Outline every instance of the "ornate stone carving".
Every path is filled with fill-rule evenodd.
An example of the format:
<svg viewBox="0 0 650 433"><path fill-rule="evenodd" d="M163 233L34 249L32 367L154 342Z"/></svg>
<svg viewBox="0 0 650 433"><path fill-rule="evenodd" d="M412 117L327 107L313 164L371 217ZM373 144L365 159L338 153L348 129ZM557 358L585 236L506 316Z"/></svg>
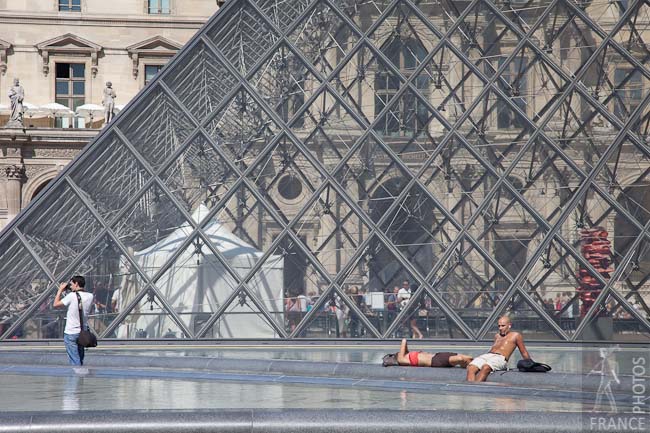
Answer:
<svg viewBox="0 0 650 433"><path fill-rule="evenodd" d="M73 149L63 148L59 149L47 148L34 148L34 158L50 158L67 159L71 159L75 157L79 153L80 149Z"/></svg>
<svg viewBox="0 0 650 433"><path fill-rule="evenodd" d="M21 147L6 147L5 149L4 156L9 157L21 157Z"/></svg>
<svg viewBox="0 0 650 433"><path fill-rule="evenodd" d="M12 45L7 42L0 39L0 73L1 75L5 75L7 70L7 53L11 47L11 46Z"/></svg>
<svg viewBox="0 0 650 433"><path fill-rule="evenodd" d="M26 165L25 168L26 176L29 180L33 178L40 173L45 171L50 170L56 167L53 163L52 165Z"/></svg>
<svg viewBox="0 0 650 433"><path fill-rule="evenodd" d="M42 70L44 75L47 76L49 73L49 52L45 50L41 51L41 52L43 64Z"/></svg>
<svg viewBox="0 0 650 433"><path fill-rule="evenodd" d="M7 179L17 180L21 180L21 181L26 179L26 170L24 164L18 165L12 165L5 168L5 171Z"/></svg>

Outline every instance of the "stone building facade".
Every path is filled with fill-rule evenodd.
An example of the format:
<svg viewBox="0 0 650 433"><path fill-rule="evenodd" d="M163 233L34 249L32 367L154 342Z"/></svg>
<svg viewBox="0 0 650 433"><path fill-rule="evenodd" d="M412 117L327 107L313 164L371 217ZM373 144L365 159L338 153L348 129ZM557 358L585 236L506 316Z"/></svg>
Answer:
<svg viewBox="0 0 650 433"><path fill-rule="evenodd" d="M38 112L28 109L25 114L25 130L9 131L3 128L9 117L8 90L17 77L26 92L25 102L37 106L58 102L73 109L82 104L101 104L105 82L110 81L117 93L116 103L120 108L129 102L198 30L219 7L215 0L113 0L108 2L100 0L0 0L0 141L2 173L0 179L0 228L4 227L95 135L103 123L103 112L94 112L94 118L66 116L56 118L45 110Z"/></svg>

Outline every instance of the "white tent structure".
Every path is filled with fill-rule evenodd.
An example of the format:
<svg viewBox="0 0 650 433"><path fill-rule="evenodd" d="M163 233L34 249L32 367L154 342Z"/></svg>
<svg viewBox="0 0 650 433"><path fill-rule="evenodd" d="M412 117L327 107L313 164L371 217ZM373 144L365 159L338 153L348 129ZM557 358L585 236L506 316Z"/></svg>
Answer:
<svg viewBox="0 0 650 433"><path fill-rule="evenodd" d="M207 246L193 243L186 248L155 285L188 327L196 333L210 315L219 309L236 289L237 282ZM277 334L253 302L249 299L243 299L238 296L226 309L226 314L220 317L206 337L223 338L275 338ZM245 277L262 256L262 252L240 239L215 219L204 228L204 232L216 249L241 278ZM271 255L248 283L248 287L281 327L283 318L283 270L284 260L282 256ZM148 303L146 295L118 331L118 338L151 337L171 337L169 330L178 329L170 315L166 314L162 306ZM136 261L150 275L155 274L173 255L192 231L189 224L185 224L157 243L134 254ZM135 297L135 291L126 281L122 289L121 306L126 306ZM201 205L192 216L196 220L208 210Z"/></svg>

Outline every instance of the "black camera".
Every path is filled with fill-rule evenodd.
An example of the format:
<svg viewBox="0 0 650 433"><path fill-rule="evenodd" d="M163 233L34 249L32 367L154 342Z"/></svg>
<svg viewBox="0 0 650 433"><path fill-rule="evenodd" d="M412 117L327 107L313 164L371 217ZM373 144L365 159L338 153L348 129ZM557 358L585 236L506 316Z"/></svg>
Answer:
<svg viewBox="0 0 650 433"><path fill-rule="evenodd" d="M62 295L67 295L70 291L71 293L71 283L68 281L62 292Z"/></svg>

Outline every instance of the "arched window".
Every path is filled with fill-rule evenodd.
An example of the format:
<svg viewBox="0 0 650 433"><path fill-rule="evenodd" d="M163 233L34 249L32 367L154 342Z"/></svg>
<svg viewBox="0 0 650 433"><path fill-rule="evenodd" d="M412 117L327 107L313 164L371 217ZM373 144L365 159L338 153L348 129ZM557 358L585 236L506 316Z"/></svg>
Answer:
<svg viewBox="0 0 650 433"><path fill-rule="evenodd" d="M429 117L428 111L422 102L411 92L406 92L400 99L398 103L392 106L388 114L382 117L376 126L376 131L384 135L396 136L403 135L410 135L424 127ZM427 53L422 43L414 39L402 39L398 36L394 36L384 44L381 50L407 79L413 74L416 68L424 59ZM379 114L397 92L401 84L395 76L387 71L386 67L380 63L375 76L375 115ZM429 89L429 81L425 73L424 76L416 78L414 85L426 99Z"/></svg>
<svg viewBox="0 0 650 433"><path fill-rule="evenodd" d="M38 194L50 183L50 180L49 180L45 182L44 182L35 189L33 193L31 199L30 197L30 202L35 199Z"/></svg>

